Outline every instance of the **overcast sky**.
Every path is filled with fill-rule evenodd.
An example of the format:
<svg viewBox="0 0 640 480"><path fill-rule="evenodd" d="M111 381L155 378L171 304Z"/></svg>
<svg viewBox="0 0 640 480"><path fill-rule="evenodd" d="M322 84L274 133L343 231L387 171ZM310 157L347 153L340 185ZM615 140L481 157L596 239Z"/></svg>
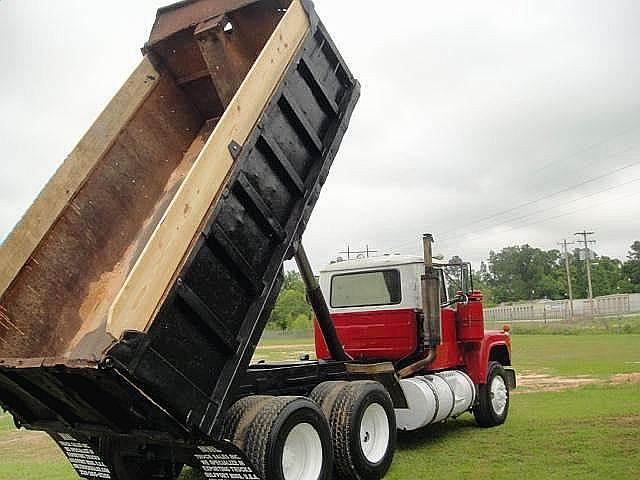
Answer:
<svg viewBox="0 0 640 480"><path fill-rule="evenodd" d="M362 97L304 238L314 266L322 266L350 244L351 250L369 247L385 253L419 253L420 233L433 232L438 242L435 250L448 257L457 254L478 264L490 251L525 242L548 250L583 228L596 231L597 253L623 258L633 240L640 240L640 61L640 1L464 1L450 2L417 0L400 2L316 0L316 7L362 87ZM6 236L36 195L139 61L140 51L153 22L156 8L170 2L147 0L60 0L53 2L30 0L0 0L0 239Z"/></svg>

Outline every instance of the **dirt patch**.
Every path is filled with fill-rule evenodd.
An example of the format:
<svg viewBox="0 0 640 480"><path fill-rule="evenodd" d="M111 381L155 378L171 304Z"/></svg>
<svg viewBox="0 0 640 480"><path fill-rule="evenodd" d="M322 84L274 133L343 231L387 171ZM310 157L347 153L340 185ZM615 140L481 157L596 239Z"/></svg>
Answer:
<svg viewBox="0 0 640 480"><path fill-rule="evenodd" d="M51 438L46 434L42 432L20 430L6 433L0 436L0 458L11 455L12 458L33 459L41 460L51 458L57 458L61 455L57 446ZM24 447L28 445L28 449Z"/></svg>
<svg viewBox="0 0 640 480"><path fill-rule="evenodd" d="M640 415L630 415L632 416L619 417L609 418L608 420L609 422L621 427L628 427L635 428L640 427Z"/></svg>
<svg viewBox="0 0 640 480"><path fill-rule="evenodd" d="M617 384L630 383L635 384L640 383L640 373L628 373L626 374L617 374L611 377L611 382Z"/></svg>
<svg viewBox="0 0 640 480"><path fill-rule="evenodd" d="M559 391L583 386L591 384L604 383L604 380L587 376L563 377L546 374L532 374L526 374L518 375L518 388L516 392L553 391Z"/></svg>
<svg viewBox="0 0 640 480"><path fill-rule="evenodd" d="M527 373L518 374L517 378L518 388L515 392L526 393L545 391L559 391L581 387L586 385L614 383L612 384L636 383L640 383L640 373L618 374L614 375L608 379L598 378L585 375L579 375L570 377L554 376L549 374L539 373Z"/></svg>

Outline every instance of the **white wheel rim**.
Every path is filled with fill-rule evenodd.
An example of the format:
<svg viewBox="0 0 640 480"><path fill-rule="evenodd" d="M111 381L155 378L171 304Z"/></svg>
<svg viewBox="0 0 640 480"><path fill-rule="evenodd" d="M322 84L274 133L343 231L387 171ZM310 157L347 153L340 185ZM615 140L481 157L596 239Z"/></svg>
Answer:
<svg viewBox="0 0 640 480"><path fill-rule="evenodd" d="M491 401L494 412L498 415L502 415L504 413L507 403L508 397L508 393L505 382L501 376L497 376L492 379L490 389L491 397Z"/></svg>
<svg viewBox="0 0 640 480"><path fill-rule="evenodd" d="M389 423L385 409L379 403L373 403L366 408L362 418L360 430L360 442L361 448L366 459L370 462L375 464L381 461L384 457L388 448L390 436L390 432Z"/></svg>
<svg viewBox="0 0 640 480"><path fill-rule="evenodd" d="M282 467L283 475L285 480L317 480L320 476L322 468L323 456L323 449L320 437L316 429L310 423L302 423L295 426L289 433L285 441L284 446L282 460Z"/></svg>

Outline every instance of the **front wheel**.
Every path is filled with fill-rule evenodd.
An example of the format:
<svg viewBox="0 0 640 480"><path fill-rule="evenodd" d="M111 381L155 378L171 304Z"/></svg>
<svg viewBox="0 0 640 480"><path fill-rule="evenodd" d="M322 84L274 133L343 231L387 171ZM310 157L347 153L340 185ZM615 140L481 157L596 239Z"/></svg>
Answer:
<svg viewBox="0 0 640 480"><path fill-rule="evenodd" d="M473 409L474 416L478 425L484 427L493 427L504 423L508 415L510 394L505 372L503 366L498 362L493 361L488 364L487 380L485 384L479 385L477 403Z"/></svg>

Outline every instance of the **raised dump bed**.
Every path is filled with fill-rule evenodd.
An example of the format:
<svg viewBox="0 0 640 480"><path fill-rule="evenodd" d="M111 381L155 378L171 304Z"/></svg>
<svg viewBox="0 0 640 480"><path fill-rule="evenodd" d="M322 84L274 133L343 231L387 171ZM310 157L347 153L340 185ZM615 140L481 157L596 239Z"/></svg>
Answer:
<svg viewBox="0 0 640 480"><path fill-rule="evenodd" d="M327 176L359 94L360 89L310 5L305 0L191 0L160 9L143 60L38 197L0 249L0 404L13 413L17 422L29 428L59 431L116 433L163 432L181 439L198 432L216 439L221 418L249 362L279 290L282 264L294 251Z"/></svg>

